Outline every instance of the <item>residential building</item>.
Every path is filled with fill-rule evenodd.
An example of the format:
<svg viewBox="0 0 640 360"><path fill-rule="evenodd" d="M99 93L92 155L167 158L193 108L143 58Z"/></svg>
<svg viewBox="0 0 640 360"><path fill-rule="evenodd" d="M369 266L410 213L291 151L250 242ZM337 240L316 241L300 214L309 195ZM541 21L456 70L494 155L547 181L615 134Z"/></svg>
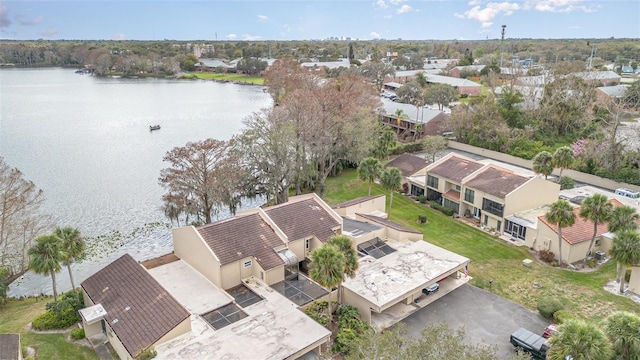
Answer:
<svg viewBox="0 0 640 360"><path fill-rule="evenodd" d="M622 85L604 86L596 88L596 94L598 102L602 105L605 106L620 104L620 101L624 96L626 92L629 87L629 85L620 84Z"/></svg>
<svg viewBox="0 0 640 360"><path fill-rule="evenodd" d="M383 218L388 218L385 209L386 196L382 194L378 195L374 195L353 199L333 206L334 211L342 217L345 218L355 219L357 214L365 214L374 215Z"/></svg>
<svg viewBox="0 0 640 360"><path fill-rule="evenodd" d="M20 341L20 334L0 334L0 360L23 360L22 355Z"/></svg>
<svg viewBox="0 0 640 360"><path fill-rule="evenodd" d="M86 336L92 343L108 341L121 359L134 359L144 350L191 331L190 313L165 289L129 254L125 254L81 283L86 308L80 311Z"/></svg>
<svg viewBox="0 0 640 360"><path fill-rule="evenodd" d="M408 181L407 179L417 173L424 173L428 162L425 158L409 153L403 153L386 164L384 165L384 169L391 167L394 167L400 170L403 180L402 182L405 183Z"/></svg>
<svg viewBox="0 0 640 360"><path fill-rule="evenodd" d="M449 72L449 76L456 78L460 78L461 73L472 73L479 74L479 72L487 65L469 65L465 66L456 66L452 68Z"/></svg>
<svg viewBox="0 0 640 360"><path fill-rule="evenodd" d="M428 200L437 202L444 206L452 209L455 214L469 218L475 218L479 226L501 233L505 231L509 234L520 231L509 217L519 212L551 203L557 199L560 185L534 175L525 176L492 163L482 163L455 153L450 153L426 167L426 176L415 176L410 178L412 196L425 195ZM515 238L525 237L522 235Z"/></svg>
<svg viewBox="0 0 640 360"><path fill-rule="evenodd" d="M426 135L440 135L446 129L448 116L441 111L421 106L417 107L414 105L395 102L383 98L382 101L384 113L380 113L380 122L385 125L392 127L400 140L410 140L419 139ZM398 113L402 114L399 117Z"/></svg>
<svg viewBox="0 0 640 360"><path fill-rule="evenodd" d="M591 220L586 220L579 215L581 207L577 206L573 210L575 217L575 223L571 226L562 229L562 261L570 264L584 259L587 255L594 231L594 224ZM535 242L527 245L535 250L548 250L554 253L559 261L558 230L557 225L549 221L544 214L539 217L537 234ZM606 254L611 247L613 236L608 230L608 223L598 224L595 242L592 251L594 253L600 251ZM615 206L623 206L618 200L612 199L609 201Z"/></svg>

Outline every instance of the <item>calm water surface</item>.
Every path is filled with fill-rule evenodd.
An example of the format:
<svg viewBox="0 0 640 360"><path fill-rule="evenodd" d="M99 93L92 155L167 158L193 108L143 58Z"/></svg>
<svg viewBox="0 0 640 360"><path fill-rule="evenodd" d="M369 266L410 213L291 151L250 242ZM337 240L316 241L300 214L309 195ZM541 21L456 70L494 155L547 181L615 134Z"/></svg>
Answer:
<svg viewBox="0 0 640 360"><path fill-rule="evenodd" d="M127 244L112 252L74 266L74 279L76 284L126 251L141 261L172 251L169 227L150 227L146 224L167 221L160 209L163 190L157 180L161 169L168 165L161 160L165 153L174 147L205 138L228 139L242 129L242 120L253 112L271 105L271 100L260 87L186 80L101 78L76 74L71 69L2 69L0 73L0 154L10 166L18 168L44 192L46 197L44 210L55 217L57 225L78 227L85 236L106 235L118 230ZM10 295L17 296L38 292L51 293L50 278L28 274L10 286ZM71 288L65 269L57 278L59 291ZM150 132L149 125L161 124L161 130ZM242 204L246 207L256 204Z"/></svg>

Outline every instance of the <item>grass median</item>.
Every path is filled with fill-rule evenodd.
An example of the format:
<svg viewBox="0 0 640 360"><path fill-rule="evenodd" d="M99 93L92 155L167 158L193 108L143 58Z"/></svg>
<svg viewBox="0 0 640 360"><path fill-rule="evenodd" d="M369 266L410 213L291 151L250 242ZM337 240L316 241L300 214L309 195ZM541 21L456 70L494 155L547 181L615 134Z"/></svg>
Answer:
<svg viewBox="0 0 640 360"><path fill-rule="evenodd" d="M445 215L398 193L394 194L390 220L422 232L426 241L462 255L470 259L469 274L472 278L471 284L488 290L535 311L539 300L546 298L554 298L560 300L569 312L581 318L600 319L617 310L631 311L640 314L640 306L629 299L609 292L603 289L603 285L614 278L616 269L615 263L611 262L592 272L578 272L550 267L535 260L526 247L512 245L475 227ZM340 176L327 179L325 200L331 205L362 196L368 196L368 184L358 179L356 170L346 170ZM373 183L372 194L385 194L389 203L389 193ZM532 269L522 266L522 259L534 259ZM419 214L425 214L428 220L426 224L418 224Z"/></svg>

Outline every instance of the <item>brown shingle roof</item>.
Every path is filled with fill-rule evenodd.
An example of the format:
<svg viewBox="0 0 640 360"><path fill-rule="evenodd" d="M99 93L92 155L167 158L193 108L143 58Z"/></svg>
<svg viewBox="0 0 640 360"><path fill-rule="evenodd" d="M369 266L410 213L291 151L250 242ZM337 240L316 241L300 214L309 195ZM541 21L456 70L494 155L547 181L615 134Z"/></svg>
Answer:
<svg viewBox="0 0 640 360"><path fill-rule="evenodd" d="M319 240L324 242L334 235L333 229L339 227L340 223L330 214L313 198L309 198L304 200L286 203L265 209L267 214L287 236L289 241L293 241L311 236L316 236Z"/></svg>
<svg viewBox="0 0 640 360"><path fill-rule="evenodd" d="M408 232L420 234L421 232L418 231L410 228L382 218L377 216L358 213L357 215L361 217L382 225L386 226L393 229L405 232Z"/></svg>
<svg viewBox="0 0 640 360"><path fill-rule="evenodd" d="M562 231L562 236L565 241L571 245L586 241L590 241L593 235L594 223L589 220L586 220L579 216L580 207L575 207L573 211L575 215L575 223L571 227L563 228ZM544 215L538 217L538 219L548 226L551 230L557 234L557 225L550 222ZM608 223L598 224L598 227L596 237L600 236L608 231ZM610 201L614 207L622 206L623 204L612 198Z"/></svg>
<svg viewBox="0 0 640 360"><path fill-rule="evenodd" d="M374 195L362 197L357 198L350 200L337 204L332 207L334 209L344 208L358 204L374 199L385 196L384 194L380 194L378 195Z"/></svg>
<svg viewBox="0 0 640 360"><path fill-rule="evenodd" d="M403 153L385 165L384 168L393 167L398 168L404 177L410 176L414 174L428 165L427 161L423 158L409 153Z"/></svg>
<svg viewBox="0 0 640 360"><path fill-rule="evenodd" d="M153 344L190 316L189 312L140 265L131 255L125 254L84 281L81 286L94 304L101 304L106 311L105 320L113 330L131 356L134 357L142 350Z"/></svg>
<svg viewBox="0 0 640 360"><path fill-rule="evenodd" d="M427 171L431 175L436 175L439 177L459 183L461 183L462 179L471 174L482 167L483 164L456 156L451 156L451 157L429 170Z"/></svg>
<svg viewBox="0 0 640 360"><path fill-rule="evenodd" d="M20 348L20 338L19 334L0 334L0 360L19 360Z"/></svg>
<svg viewBox="0 0 640 360"><path fill-rule="evenodd" d="M491 167L489 167L484 170L465 183L466 187L479 190L496 197L504 199L505 196L528 181L529 179L511 172Z"/></svg>
<svg viewBox="0 0 640 360"><path fill-rule="evenodd" d="M223 265L229 264L250 256L254 257L263 269L268 270L284 264L282 260L273 248L284 245L284 241L276 234L272 227L266 223L258 213L242 215L236 217L199 227L196 229Z"/></svg>

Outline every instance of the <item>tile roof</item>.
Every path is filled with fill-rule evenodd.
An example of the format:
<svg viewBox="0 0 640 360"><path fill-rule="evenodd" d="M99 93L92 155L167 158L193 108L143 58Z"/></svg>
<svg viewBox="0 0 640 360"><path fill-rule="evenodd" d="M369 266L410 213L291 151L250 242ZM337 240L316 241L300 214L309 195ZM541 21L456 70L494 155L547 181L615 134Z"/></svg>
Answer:
<svg viewBox="0 0 640 360"><path fill-rule="evenodd" d="M421 234L421 232L408 227L404 226L383 218L377 216L359 213L356 214L361 217L374 222L388 227L400 231Z"/></svg>
<svg viewBox="0 0 640 360"><path fill-rule="evenodd" d="M513 191L528 181L530 179L509 171L500 169L493 167L489 167L477 174L471 179L465 182L466 187L479 190L496 197L504 199L506 195Z"/></svg>
<svg viewBox="0 0 640 360"><path fill-rule="evenodd" d="M0 334L0 360L19 360L20 352L20 338L19 334Z"/></svg>
<svg viewBox="0 0 640 360"><path fill-rule="evenodd" d="M436 176L459 183L461 183L462 179L484 166L483 164L475 161L459 157L454 155L432 168L428 170L428 174Z"/></svg>
<svg viewBox="0 0 640 360"><path fill-rule="evenodd" d="M269 225L258 213L241 215L214 223L205 225L197 228L198 232L220 261L222 265L230 264L250 256L254 257L263 269L268 270L285 264L273 248L286 244Z"/></svg>
<svg viewBox="0 0 640 360"><path fill-rule="evenodd" d="M442 195L445 197L455 201L458 202L460 201L460 192L453 189L449 189L445 194Z"/></svg>
<svg viewBox="0 0 640 360"><path fill-rule="evenodd" d="M190 316L189 312L138 263L131 255L125 254L82 282L81 286L94 304L101 304L106 311L105 320L113 330L131 356L135 357L139 351L145 349L156 342Z"/></svg>
<svg viewBox="0 0 640 360"><path fill-rule="evenodd" d="M565 241L571 245L580 243L586 241L590 241L593 235L594 223L589 220L586 220L579 216L580 207L575 207L573 211L575 215L575 223L571 227L563 228L562 231L562 236ZM544 214L537 218L550 228L553 232L557 234L557 225L550 222L549 221ZM608 231L608 223L598 224L596 237L600 236ZM614 199L610 200L614 207L622 206L622 203Z"/></svg>
<svg viewBox="0 0 640 360"><path fill-rule="evenodd" d="M333 209L337 209L344 208L362 203L363 203L370 200L386 196L383 194L378 194L380 195L375 195L360 197L350 200L337 204L332 207Z"/></svg>
<svg viewBox="0 0 640 360"><path fill-rule="evenodd" d="M408 153L404 153L397 157L385 165L384 168L393 167L398 168L404 177L410 176L414 174L428 165L427 160L421 157Z"/></svg>
<svg viewBox="0 0 640 360"><path fill-rule="evenodd" d="M330 214L313 198L303 200L285 203L264 209L267 214L287 236L289 241L293 241L314 236L323 242L335 235L333 229L340 226L340 223Z"/></svg>

